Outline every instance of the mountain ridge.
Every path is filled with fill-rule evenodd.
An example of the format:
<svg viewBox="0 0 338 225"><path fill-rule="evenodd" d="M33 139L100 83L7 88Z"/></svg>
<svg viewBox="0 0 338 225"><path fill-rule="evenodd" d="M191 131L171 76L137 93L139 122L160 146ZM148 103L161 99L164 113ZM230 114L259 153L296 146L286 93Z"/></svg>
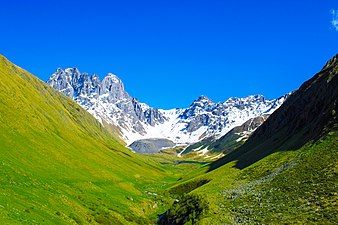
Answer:
<svg viewBox="0 0 338 225"><path fill-rule="evenodd" d="M137 140L143 139L160 138L166 138L178 144L187 144L199 141L207 137L214 136L220 137L225 134L234 127L240 125L249 119L266 114L269 115L282 104L289 94L273 100L267 100L263 95L254 95L243 98L230 98L224 102L215 102L207 97L202 95L195 100L188 108L179 108L167 110L153 108L144 103L140 103L137 99L130 96L125 90L122 80L117 76L111 73L101 80L98 76L94 74L90 77L88 73L82 73L76 68L68 68L63 71L60 67L47 81L48 84L73 99L93 115L102 123L112 124L118 126L121 137L126 141L128 145Z"/></svg>
<svg viewBox="0 0 338 225"><path fill-rule="evenodd" d="M234 159L238 159L236 166L243 168L277 151L289 151L299 148L305 144L310 142L314 142L333 128L337 129L338 95L337 86L338 88L338 53L326 63L322 70L301 85L299 89L292 94L278 110L274 113L259 127L256 130L246 142L246 143L237 150L212 164L211 169L217 168L219 166Z"/></svg>

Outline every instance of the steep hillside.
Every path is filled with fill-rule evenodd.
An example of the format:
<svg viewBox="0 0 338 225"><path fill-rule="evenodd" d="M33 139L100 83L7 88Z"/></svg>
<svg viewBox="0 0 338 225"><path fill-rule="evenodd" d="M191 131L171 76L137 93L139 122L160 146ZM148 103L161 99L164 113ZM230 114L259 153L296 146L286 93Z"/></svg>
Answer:
<svg viewBox="0 0 338 225"><path fill-rule="evenodd" d="M338 80L338 55L330 60L321 71L303 85L287 99L285 103L267 119L242 146L210 165L196 171L188 177L184 178L175 186L166 191L181 200L175 204L162 216L161 224L188 224L192 222L202 224L338 224L338 122L337 118Z"/></svg>
<svg viewBox="0 0 338 225"><path fill-rule="evenodd" d="M150 223L149 218L156 208L146 192L148 188L153 189L160 185L165 186L171 178L153 162L133 153L123 147L124 143L102 127L99 122L79 105L24 70L14 65L2 56L0 56L0 187L0 220L2 224L85 224L89 223L114 224L131 224Z"/></svg>
<svg viewBox="0 0 338 225"><path fill-rule="evenodd" d="M309 80L304 83L297 91L293 93L277 111L271 115L263 125L259 127L241 148L216 162L211 167L211 169L215 168L234 159L238 160L237 165L239 168L243 168L276 151L289 150L294 150L301 147L308 142L317 140L332 129L336 127L338 107L337 101L338 97L338 56L335 56L324 66L322 70Z"/></svg>

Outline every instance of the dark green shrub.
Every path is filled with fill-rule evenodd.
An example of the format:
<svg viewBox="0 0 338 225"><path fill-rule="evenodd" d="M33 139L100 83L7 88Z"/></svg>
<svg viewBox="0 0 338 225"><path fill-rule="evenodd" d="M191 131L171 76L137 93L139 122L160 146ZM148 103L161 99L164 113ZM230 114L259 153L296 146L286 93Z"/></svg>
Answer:
<svg viewBox="0 0 338 225"><path fill-rule="evenodd" d="M201 215L209 210L209 207L208 202L204 196L200 195L184 195L177 201L176 201L166 213L162 215L159 221L159 224L165 225L178 224L194 224L200 219Z"/></svg>

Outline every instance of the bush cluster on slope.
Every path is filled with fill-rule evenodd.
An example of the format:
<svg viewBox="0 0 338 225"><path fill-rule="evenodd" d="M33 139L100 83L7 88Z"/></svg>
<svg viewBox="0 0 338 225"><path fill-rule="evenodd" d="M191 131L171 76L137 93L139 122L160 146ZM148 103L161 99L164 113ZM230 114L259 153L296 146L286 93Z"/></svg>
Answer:
<svg viewBox="0 0 338 225"><path fill-rule="evenodd" d="M204 196L200 195L194 195L189 194L191 195L183 195L179 200L175 202L167 212L163 215L162 216L159 222L159 224L165 225L180 224L195 224L200 218L202 214L207 212L209 208L208 203L208 202Z"/></svg>

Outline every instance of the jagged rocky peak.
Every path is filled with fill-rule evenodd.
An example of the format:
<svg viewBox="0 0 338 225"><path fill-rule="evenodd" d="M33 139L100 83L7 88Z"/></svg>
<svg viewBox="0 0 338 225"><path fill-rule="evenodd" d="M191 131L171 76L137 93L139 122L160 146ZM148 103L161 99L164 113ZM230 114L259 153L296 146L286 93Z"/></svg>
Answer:
<svg viewBox="0 0 338 225"><path fill-rule="evenodd" d="M136 98L131 97L125 90L124 84L120 78L111 72L101 80L99 76L95 74L82 73L76 68L68 68L64 70L59 68L48 80L47 83L56 89L73 99L97 118L103 124L107 123L119 127L122 138L129 144L136 140L148 138L165 138L173 141L176 143L192 143L200 140L203 138L216 135L219 136L224 134L234 127L240 125L249 119L265 114L270 114L281 105L285 98L277 100L267 100L261 95L255 95L244 98L231 98L224 102L216 102L203 95L194 100L188 108L184 109L161 110L151 107L144 103L139 102Z"/></svg>
<svg viewBox="0 0 338 225"><path fill-rule="evenodd" d="M242 98L236 97L232 97L225 101L223 104L229 106L241 106L250 104L255 103L265 103L266 101L265 97L263 95L259 95L259 94L257 95L251 95L247 97Z"/></svg>
<svg viewBox="0 0 338 225"><path fill-rule="evenodd" d="M56 89L68 96L72 98L73 98L74 94L74 90L71 84L72 83L72 79L71 75L60 68L58 68L56 72L52 74L52 76L48 79L47 83Z"/></svg>
<svg viewBox="0 0 338 225"><path fill-rule="evenodd" d="M203 95L202 95L195 100L193 102L190 106L190 107L185 110L181 116L182 119L186 119L190 117L194 117L198 115L202 112L211 107L214 103L212 100L207 97Z"/></svg>
<svg viewBox="0 0 338 225"><path fill-rule="evenodd" d="M109 101L116 101L122 98L129 98L130 96L125 92L123 83L120 78L110 72L102 81L97 74L90 75L87 73L81 73L78 68L66 68L65 70L58 68L57 70L47 81L48 84L72 98L79 96L83 97L92 95L95 92L96 96L104 94L109 94L106 96Z"/></svg>
<svg viewBox="0 0 338 225"><path fill-rule="evenodd" d="M202 95L200 96L195 100L193 102L191 105L191 107L195 106L204 107L209 104L213 104L215 102L207 97L207 96Z"/></svg>
<svg viewBox="0 0 338 225"><path fill-rule="evenodd" d="M195 101L196 102L214 102L206 96L204 95L202 95L198 97Z"/></svg>
<svg viewBox="0 0 338 225"><path fill-rule="evenodd" d="M73 77L81 74L79 70L77 70L79 69L75 67L73 68L67 68L63 71L65 71L65 73L69 74Z"/></svg>
<svg viewBox="0 0 338 225"><path fill-rule="evenodd" d="M93 74L91 77L92 82L94 85L95 86L101 85L101 80L99 76L97 74Z"/></svg>
<svg viewBox="0 0 338 225"><path fill-rule="evenodd" d="M144 103L140 103L136 98L132 98L125 90L124 85L121 79L113 73L109 73L101 80L97 74L90 75L87 73L82 73L76 68L68 68L63 71L60 67L47 81L48 84L74 100L91 113L101 122L105 121L109 124L113 124L121 128L122 138L129 142L134 140L137 136L141 137L146 134L146 127L163 123L168 119L157 109L152 108Z"/></svg>
<svg viewBox="0 0 338 225"><path fill-rule="evenodd" d="M120 78L119 78L115 75L111 73L107 73L109 74L103 79L102 84L105 89L104 92L114 92L116 87L124 91L124 85Z"/></svg>
<svg viewBox="0 0 338 225"><path fill-rule="evenodd" d="M243 98L230 98L222 103L220 102L216 103L209 99L203 96L194 101L190 107L184 111L180 118L188 121L187 130L189 132L194 132L206 127L208 127L202 136L208 136L212 134L219 133L221 134L233 127L240 125L249 119L266 114L270 114L280 106L285 99L266 100L263 95L253 95Z"/></svg>
<svg viewBox="0 0 338 225"><path fill-rule="evenodd" d="M132 99L126 91L125 91L123 82L122 81L122 80L115 75L111 73L107 73L109 74L102 80L102 84L101 86L102 90L102 94L108 94L108 101L111 101L116 102L122 99L127 99L125 100L131 101Z"/></svg>

